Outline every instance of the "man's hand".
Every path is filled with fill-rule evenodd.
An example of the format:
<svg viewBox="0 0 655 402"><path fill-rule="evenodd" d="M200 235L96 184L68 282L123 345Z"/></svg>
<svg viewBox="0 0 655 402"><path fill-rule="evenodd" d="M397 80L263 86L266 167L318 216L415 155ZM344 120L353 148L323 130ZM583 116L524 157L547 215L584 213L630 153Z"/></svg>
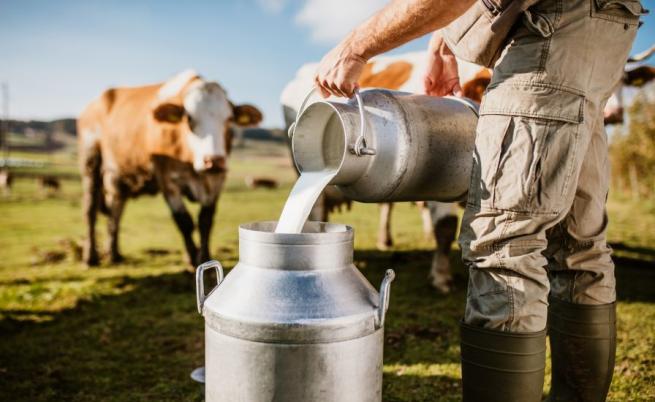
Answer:
<svg viewBox="0 0 655 402"><path fill-rule="evenodd" d="M358 86L358 80L366 63L366 60L352 51L346 42L330 51L322 60L319 65L315 79L316 86L320 91L323 97L328 97L332 94L349 98L351 98Z"/></svg>
<svg viewBox="0 0 655 402"><path fill-rule="evenodd" d="M444 96L448 95L463 96L463 92L460 85L457 60L441 36L439 32L435 32L431 38L428 50L428 60L427 67L424 78L424 90L427 95L436 96Z"/></svg>
<svg viewBox="0 0 655 402"><path fill-rule="evenodd" d="M324 97L332 95L351 97L357 87L357 82L368 59L399 46L421 36L445 26L462 14L473 4L476 0L393 0L377 13L350 33L347 38L323 58L317 70L315 82ZM442 73L434 76L438 78L446 77L452 81L452 77L444 76L452 71L452 62L456 63L453 56L449 63L443 64ZM450 93L460 87L453 85L450 89Z"/></svg>

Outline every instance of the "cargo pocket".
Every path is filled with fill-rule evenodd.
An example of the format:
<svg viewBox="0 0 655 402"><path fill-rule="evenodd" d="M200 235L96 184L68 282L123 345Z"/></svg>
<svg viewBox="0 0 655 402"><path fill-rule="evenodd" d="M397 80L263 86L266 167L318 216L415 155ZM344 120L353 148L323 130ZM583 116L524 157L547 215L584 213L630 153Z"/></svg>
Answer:
<svg viewBox="0 0 655 402"><path fill-rule="evenodd" d="M603 19L623 24L632 25L639 25L639 17L648 13L648 11L643 8L639 0L591 0L591 17Z"/></svg>
<svg viewBox="0 0 655 402"><path fill-rule="evenodd" d="M544 38L548 38L551 37L555 29L552 20L551 16L545 13L540 12L533 10L529 9L524 12L522 19L523 23L529 31Z"/></svg>
<svg viewBox="0 0 655 402"><path fill-rule="evenodd" d="M514 212L522 214L557 214L567 207L572 180L580 159L579 131L583 117L582 112L584 97L552 88L538 88L532 84L523 91L513 88L497 88L489 91L481 106L475 153L477 159L475 169L479 170L479 183L471 183L477 191L481 207Z"/></svg>

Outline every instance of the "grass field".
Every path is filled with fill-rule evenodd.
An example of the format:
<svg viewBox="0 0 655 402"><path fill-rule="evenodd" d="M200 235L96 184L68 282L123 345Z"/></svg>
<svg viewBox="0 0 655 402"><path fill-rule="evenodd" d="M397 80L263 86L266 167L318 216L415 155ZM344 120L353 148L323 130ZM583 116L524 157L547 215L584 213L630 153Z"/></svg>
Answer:
<svg viewBox="0 0 655 402"><path fill-rule="evenodd" d="M189 379L190 370L203 364L203 320L196 312L192 277L185 270L181 239L161 197L144 197L128 203L123 223L121 241L126 263L87 270L74 256L83 232L80 204L80 186L76 180L63 180L61 193L50 197L38 189L36 179L18 179L11 194L0 196L0 401L202 401L202 387ZM394 210L395 249L387 252L375 251L376 205L356 204L352 210L337 214L332 220L353 225L356 231L356 264L377 288L386 268L396 268L386 332L383 400L388 401L459 401L459 351L457 323L463 312L466 276L457 252L453 253L457 291L446 297L437 295L426 282L433 244L421 238L419 213L406 203ZM610 199L610 239L617 251L619 341L617 363L610 401L655 401L655 202ZM237 264L237 228L239 223L277 218L294 177L283 147L259 145L246 151L238 150L231 160L230 180L218 206L211 251L228 268ZM249 174L263 174L281 179L282 185L278 190L249 190L242 179ZM69 155L41 157L55 164L58 173L74 172L74 158ZM104 240L105 221L101 219L98 232Z"/></svg>

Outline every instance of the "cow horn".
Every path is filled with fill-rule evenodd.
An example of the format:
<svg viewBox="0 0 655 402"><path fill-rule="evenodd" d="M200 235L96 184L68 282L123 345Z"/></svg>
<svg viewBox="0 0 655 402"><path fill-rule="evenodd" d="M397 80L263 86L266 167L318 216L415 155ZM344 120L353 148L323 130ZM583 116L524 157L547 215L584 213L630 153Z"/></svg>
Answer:
<svg viewBox="0 0 655 402"><path fill-rule="evenodd" d="M654 53L655 53L655 44L648 49L635 55L628 58L628 62L639 62L643 61L647 59Z"/></svg>

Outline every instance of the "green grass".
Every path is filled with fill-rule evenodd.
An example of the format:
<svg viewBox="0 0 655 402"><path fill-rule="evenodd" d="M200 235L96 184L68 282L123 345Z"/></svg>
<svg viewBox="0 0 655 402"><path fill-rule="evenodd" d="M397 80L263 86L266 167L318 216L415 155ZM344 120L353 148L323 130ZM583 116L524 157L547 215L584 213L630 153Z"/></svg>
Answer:
<svg viewBox="0 0 655 402"><path fill-rule="evenodd" d="M191 370L203 363L203 321L195 309L193 278L186 271L181 239L160 196L139 198L128 203L120 239L127 261L120 265L88 269L75 259L72 244L81 242L83 231L80 206L80 187L77 181L64 180L61 194L51 198L40 192L35 179L18 179L11 195L0 196L0 352L0 400L25 401L201 401L203 389L188 378ZM377 224L377 206L358 204L351 210L337 214L332 220L353 225L356 231L356 264L376 287L386 268L393 267L397 271L386 328L384 379L384 401L459 401L460 366L457 323L463 312L466 276L457 252L452 253L457 291L446 297L437 295L426 282L433 243L422 238L418 211L409 204L398 205L394 212L395 249L384 253L374 249ZM655 203L612 199L609 205L611 223L609 236L619 255L617 270L619 293L619 337L617 363L610 396L611 401L646 401L655 400L655 268L652 263L655 250ZM244 222L276 219L295 177L281 147L270 150L258 146L237 151L231 162L230 178L220 202L213 232L212 252L228 269L237 263L237 226ZM283 185L276 191L246 189L243 178L252 173L280 178ZM60 163L57 168L72 173L75 168L69 155L54 155L50 160ZM104 240L105 221L101 218L98 230Z"/></svg>

